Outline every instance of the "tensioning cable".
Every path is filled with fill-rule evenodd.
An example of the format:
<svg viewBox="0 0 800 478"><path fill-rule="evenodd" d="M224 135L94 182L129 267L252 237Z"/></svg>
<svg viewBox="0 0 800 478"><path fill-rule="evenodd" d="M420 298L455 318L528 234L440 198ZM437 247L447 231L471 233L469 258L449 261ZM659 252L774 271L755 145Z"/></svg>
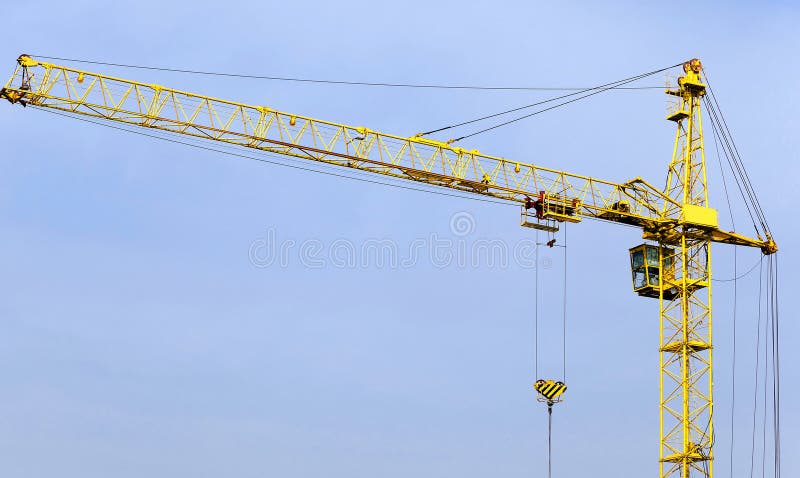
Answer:
<svg viewBox="0 0 800 478"><path fill-rule="evenodd" d="M471 85L462 85L423 83L377 82L346 80L340 80L309 78L228 72L208 71L184 68L174 68L129 64L83 59L68 58L35 54L30 54L35 57L52 60L134 69L138 69L200 75L291 82L336 85L404 88L462 90L513 91L583 91L592 88L580 87L534 86ZM620 86L613 89L626 90L640 90L661 89L661 86L634 86L624 87Z"/></svg>
<svg viewBox="0 0 800 478"><path fill-rule="evenodd" d="M611 90L652 75L665 71L683 64L684 63L673 65L630 77L571 93L492 114L483 116L469 120L420 133L420 136L423 136L497 117L573 96L578 96L568 100L532 113L483 129L473 133L449 140L448 143L452 143L516 122L595 95L604 92Z"/></svg>

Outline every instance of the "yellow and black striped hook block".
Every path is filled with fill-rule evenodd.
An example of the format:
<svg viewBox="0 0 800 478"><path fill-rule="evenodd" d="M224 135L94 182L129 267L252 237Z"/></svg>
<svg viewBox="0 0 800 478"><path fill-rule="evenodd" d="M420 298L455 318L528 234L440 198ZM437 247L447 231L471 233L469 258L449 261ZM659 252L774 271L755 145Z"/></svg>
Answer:
<svg viewBox="0 0 800 478"><path fill-rule="evenodd" d="M540 397L539 400L551 403L559 402L563 399L561 397L568 387L563 382L550 380L539 379L534 383L534 388L538 393Z"/></svg>

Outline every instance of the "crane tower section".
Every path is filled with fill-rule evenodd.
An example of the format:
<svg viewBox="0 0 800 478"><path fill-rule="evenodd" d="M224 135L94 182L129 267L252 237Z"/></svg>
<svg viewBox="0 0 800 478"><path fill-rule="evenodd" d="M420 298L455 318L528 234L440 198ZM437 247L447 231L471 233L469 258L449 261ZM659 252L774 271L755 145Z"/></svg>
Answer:
<svg viewBox="0 0 800 478"><path fill-rule="evenodd" d="M673 200L664 202L663 217L676 219L673 227L651 234L644 234L657 241L658 247L644 247L644 263L653 262L657 264L658 293L650 295L658 298L660 313L660 473L661 478L698 476L711 478L713 470L713 404L711 282L711 242L702 231L718 228L716 211L709 206L701 111L701 101L707 89L701 78L702 66L698 59L684 63L684 76L678 79L678 89L665 91L677 99L676 107L667 117L678 125L664 193ZM648 282L656 274L648 274Z"/></svg>

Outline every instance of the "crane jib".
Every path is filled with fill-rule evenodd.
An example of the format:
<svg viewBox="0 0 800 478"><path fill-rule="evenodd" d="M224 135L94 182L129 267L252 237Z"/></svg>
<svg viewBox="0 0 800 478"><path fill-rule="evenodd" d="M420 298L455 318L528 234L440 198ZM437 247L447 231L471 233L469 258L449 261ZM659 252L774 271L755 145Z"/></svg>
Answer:
<svg viewBox="0 0 800 478"><path fill-rule="evenodd" d="M268 107L248 105L168 88L37 61L27 55L21 55L14 75L0 92L0 97L14 103L58 110L67 113L161 130L192 137L227 143L283 155L352 168L524 204L528 198L544 195L541 199L546 206L544 216L521 222L528 227L557 228L562 221L576 222L588 218L639 226L650 237L676 237L676 229L682 228L695 235L706 235L711 241L758 247L769 252L775 245L768 240L752 239L720 230L714 225L696 224L675 213L670 196L640 179L617 183L483 154L420 136L404 137L278 111Z"/></svg>

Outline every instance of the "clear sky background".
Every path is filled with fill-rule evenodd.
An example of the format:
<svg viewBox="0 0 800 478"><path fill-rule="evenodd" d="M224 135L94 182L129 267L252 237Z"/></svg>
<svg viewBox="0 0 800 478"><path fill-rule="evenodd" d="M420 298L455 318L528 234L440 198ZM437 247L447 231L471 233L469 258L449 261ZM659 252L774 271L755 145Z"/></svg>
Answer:
<svg viewBox="0 0 800 478"><path fill-rule="evenodd" d="M533 233L518 226L518 210L510 207L407 191L272 166L148 139L5 104L0 106L0 233L0 475L14 478L319 477L525 477L545 475L546 411L534 396L534 270L515 263L437 266L427 259L411 267L310 267L294 253L285 265L253 266L250 250L273 231L277 242L393 240L401 251L432 234L451 240L499 239L513 246ZM792 2L651 3L637 2L202 2L89 2L80 0L6 9L0 45L5 75L10 75L20 53L216 71L368 81L543 86L592 86L698 57L703 61L781 249L784 477L800 475L797 303L798 106L799 8ZM658 471L658 322L656 301L638 298L631 290L627 250L642 241L635 229L588 221L568 228L567 400L555 410L554 476L652 477ZM658 90L610 92L467 141L483 152L617 181L640 176L661 185L673 147L674 124L664 120L666 96ZM197 76L85 66L102 72L405 135L546 98L553 93L416 90L313 85ZM739 282L737 376L733 477L749 477L758 278L755 272ZM717 476L730 476L732 284L715 283ZM540 375L561 375L562 250L552 249L540 257ZM719 170L709 137L708 146L713 206L724 206ZM715 277L733 276L733 249L714 247ZM453 233L450 219L462 212L473 222L467 237ZM759 262L758 251L739 250L739 272ZM749 232L739 207L737 230ZM641 84L663 85L664 77L654 77Z"/></svg>

